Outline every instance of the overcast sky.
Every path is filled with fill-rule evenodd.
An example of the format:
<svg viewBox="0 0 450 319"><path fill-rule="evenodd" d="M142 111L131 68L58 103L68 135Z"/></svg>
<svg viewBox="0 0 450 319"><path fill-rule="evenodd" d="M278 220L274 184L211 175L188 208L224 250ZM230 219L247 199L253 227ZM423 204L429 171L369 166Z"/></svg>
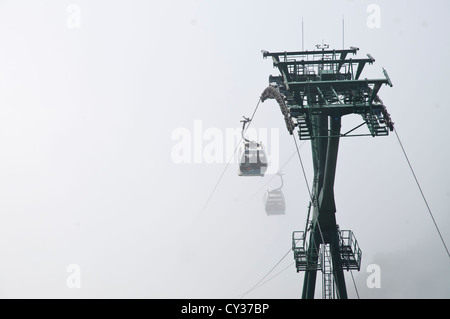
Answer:
<svg viewBox="0 0 450 319"><path fill-rule="evenodd" d="M238 298L256 284L290 249L292 231L304 229L309 195L297 156L289 160L295 149L278 106L272 99L260 105L252 124L271 149L272 172L284 163L284 192L287 209L285 216L265 216L263 192L280 184L270 173L263 178L238 177L236 162L226 166L226 147L235 146L227 132L239 128L242 116L251 116L270 74L277 75L270 59L263 59L261 51L301 50L302 42L301 21L304 17L304 48L310 50L322 42L338 49L342 48L342 18L345 17L345 47L360 47L359 58L370 53L377 61L366 68L362 77L383 78L382 67L388 71L394 87L383 86L379 93L393 119L444 239L450 244L450 154L447 129L450 112L447 103L450 45L448 37L450 4L447 0L419 1L234 1L173 0L169 1L0 1L0 298ZM450 262L394 134L387 137L366 137L341 139L335 186L337 220L341 229L353 229L363 253L361 272L353 272L360 298L450 298ZM267 278L281 274L247 294L245 298L301 298L304 273L296 273L291 252ZM380 288L367 288L368 265L380 266ZM309 142L302 144L301 153L310 185L313 174ZM224 144L222 160L211 163L211 142ZM345 273L349 298L357 297L350 273ZM343 119L344 128L362 122L356 115ZM317 294L320 298L321 278L317 279ZM225 169L215 192L211 192ZM181 164L176 154L185 156Z"/></svg>

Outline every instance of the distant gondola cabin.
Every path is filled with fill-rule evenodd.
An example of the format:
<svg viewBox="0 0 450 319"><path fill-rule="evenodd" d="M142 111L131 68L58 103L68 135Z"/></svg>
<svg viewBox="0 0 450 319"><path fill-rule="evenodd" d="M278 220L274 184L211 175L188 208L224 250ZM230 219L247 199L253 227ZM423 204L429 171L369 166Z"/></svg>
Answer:
<svg viewBox="0 0 450 319"><path fill-rule="evenodd" d="M286 207L285 206L285 201L284 196L281 190L282 189L273 189L275 190L268 191L265 193L264 198L265 208L266 214L270 216L273 215L284 215Z"/></svg>

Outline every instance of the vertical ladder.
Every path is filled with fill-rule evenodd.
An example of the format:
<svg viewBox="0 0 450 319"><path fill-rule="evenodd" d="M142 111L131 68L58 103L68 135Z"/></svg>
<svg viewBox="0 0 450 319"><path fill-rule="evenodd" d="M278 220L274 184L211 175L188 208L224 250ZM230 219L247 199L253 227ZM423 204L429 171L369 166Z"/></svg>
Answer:
<svg viewBox="0 0 450 319"><path fill-rule="evenodd" d="M371 111L365 115L365 120L367 124L372 135L373 136L385 136L389 134L388 129L385 125L384 121L382 117L379 117ZM379 122L381 120L383 123Z"/></svg>
<svg viewBox="0 0 450 319"><path fill-rule="evenodd" d="M326 245L322 245L323 252L322 256L323 260L322 261L322 281L323 285L322 294L323 299L333 299L334 295L333 275L332 272L331 253L329 244L324 244Z"/></svg>
<svg viewBox="0 0 450 319"><path fill-rule="evenodd" d="M299 136L300 140L310 140L311 138L311 133L309 121L306 114L303 114L298 117L297 116L297 121Z"/></svg>

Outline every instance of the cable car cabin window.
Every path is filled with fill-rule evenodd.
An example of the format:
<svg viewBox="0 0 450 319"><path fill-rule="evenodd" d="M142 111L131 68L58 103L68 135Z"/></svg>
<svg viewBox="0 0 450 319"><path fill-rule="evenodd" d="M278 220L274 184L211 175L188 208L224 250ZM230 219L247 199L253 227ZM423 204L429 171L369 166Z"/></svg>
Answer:
<svg viewBox="0 0 450 319"><path fill-rule="evenodd" d="M268 166L267 161L266 155L263 147L261 143L257 143L253 141L245 141L240 149L239 160L239 176L264 176Z"/></svg>
<svg viewBox="0 0 450 319"><path fill-rule="evenodd" d="M265 210L267 215L284 215L285 213L285 201L284 196L281 190L282 189L275 189L270 191L268 190L265 194L264 198L265 206Z"/></svg>

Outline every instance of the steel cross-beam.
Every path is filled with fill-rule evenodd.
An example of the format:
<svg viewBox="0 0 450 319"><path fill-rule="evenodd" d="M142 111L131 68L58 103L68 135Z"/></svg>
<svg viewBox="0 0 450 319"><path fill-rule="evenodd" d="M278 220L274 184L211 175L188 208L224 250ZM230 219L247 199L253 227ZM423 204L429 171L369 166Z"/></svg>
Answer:
<svg viewBox="0 0 450 319"><path fill-rule="evenodd" d="M305 56L309 55L326 54L340 54L345 57L348 53L356 54L359 49L360 48L351 47L350 49L334 50L321 50L305 51L275 52L269 52L265 50L261 51L263 55L264 58L268 57L293 56Z"/></svg>
<svg viewBox="0 0 450 319"><path fill-rule="evenodd" d="M362 73L362 68L365 63L372 63L375 61L372 57L367 59L353 59L343 60L339 59L335 60L309 60L311 61L306 60L286 61L276 61L274 62L274 66L283 66L281 67L292 65L313 65L324 64L324 63L328 65L333 64L338 64L353 63L362 65L361 70Z"/></svg>

